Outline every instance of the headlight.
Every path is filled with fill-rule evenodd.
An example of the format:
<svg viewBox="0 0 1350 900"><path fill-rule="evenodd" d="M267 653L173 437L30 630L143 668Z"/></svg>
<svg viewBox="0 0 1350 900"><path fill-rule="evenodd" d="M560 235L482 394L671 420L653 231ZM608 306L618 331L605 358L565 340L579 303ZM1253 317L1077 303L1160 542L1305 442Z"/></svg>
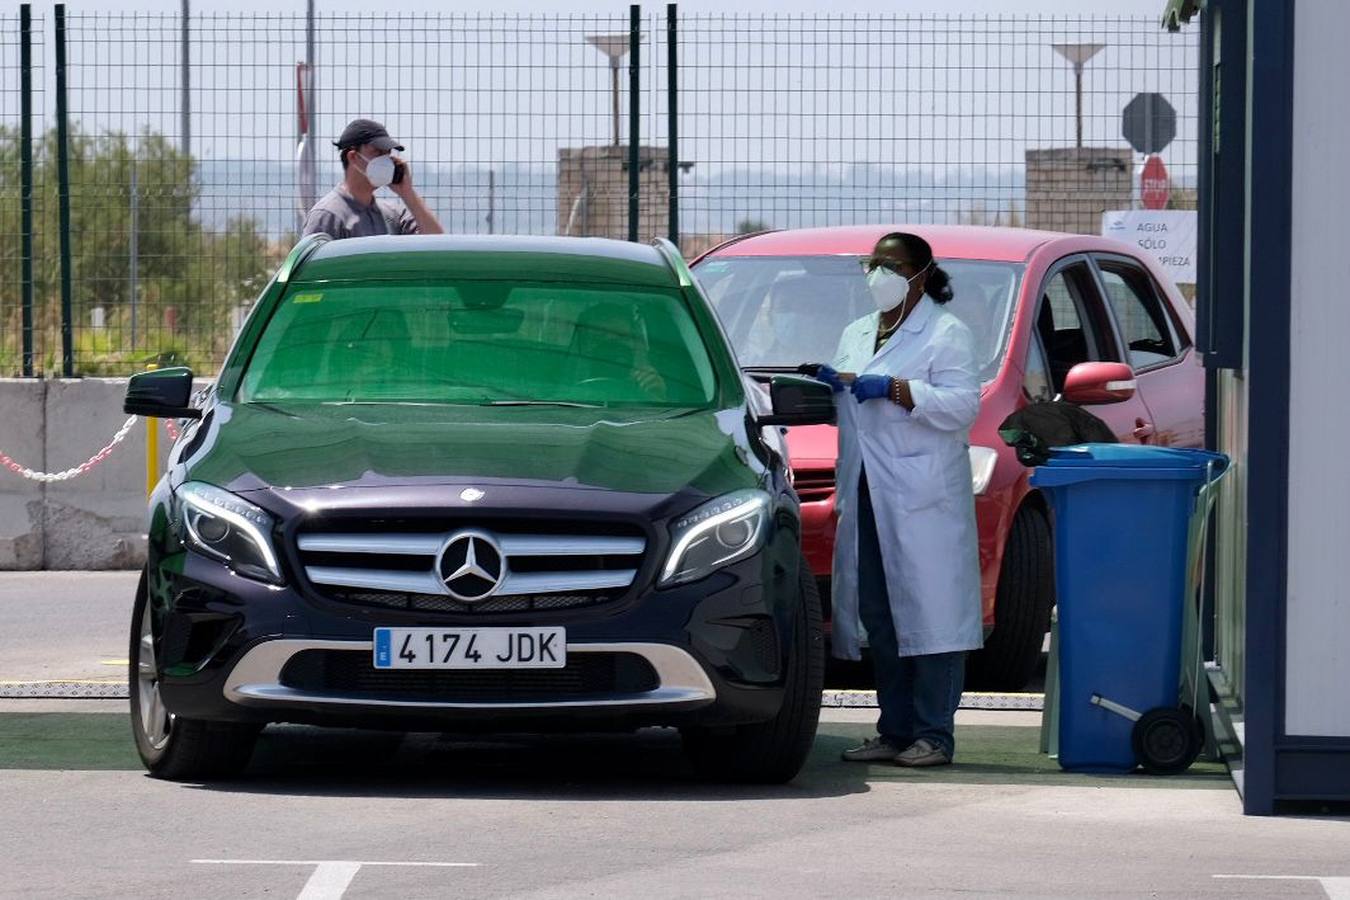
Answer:
<svg viewBox="0 0 1350 900"><path fill-rule="evenodd" d="M970 446L969 451L973 483L973 490L976 495L982 495L989 485L995 470L998 459L998 453L994 449L981 446Z"/></svg>
<svg viewBox="0 0 1350 900"><path fill-rule="evenodd" d="M703 578L720 567L753 554L761 547L766 533L771 499L767 493L752 489L727 494L701 506L674 522L671 527L672 547L659 580L661 587Z"/></svg>
<svg viewBox="0 0 1350 900"><path fill-rule="evenodd" d="M239 575L276 584L283 583L279 565L270 537L273 526L272 517L260 508L228 492L204 483L188 482L180 487L176 494L185 543L202 553L225 562Z"/></svg>

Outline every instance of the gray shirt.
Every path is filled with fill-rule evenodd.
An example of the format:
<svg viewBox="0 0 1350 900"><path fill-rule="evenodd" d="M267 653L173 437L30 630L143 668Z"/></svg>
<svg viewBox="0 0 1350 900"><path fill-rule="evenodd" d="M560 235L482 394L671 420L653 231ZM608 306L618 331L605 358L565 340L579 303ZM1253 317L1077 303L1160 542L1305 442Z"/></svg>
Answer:
<svg viewBox="0 0 1350 900"><path fill-rule="evenodd" d="M406 207L377 199L368 206L360 203L348 193L344 186L339 184L315 204L306 217L301 235L324 233L335 239L393 234L419 234L419 225Z"/></svg>

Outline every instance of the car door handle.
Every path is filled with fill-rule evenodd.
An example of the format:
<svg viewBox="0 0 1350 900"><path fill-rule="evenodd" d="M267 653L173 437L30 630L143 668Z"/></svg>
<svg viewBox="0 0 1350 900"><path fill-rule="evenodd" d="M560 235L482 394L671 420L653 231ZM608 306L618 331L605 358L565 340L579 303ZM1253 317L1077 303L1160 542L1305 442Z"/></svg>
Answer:
<svg viewBox="0 0 1350 900"><path fill-rule="evenodd" d="M1136 426L1133 432L1134 437L1140 441L1145 442L1155 434L1156 430L1153 424L1140 418L1136 420Z"/></svg>

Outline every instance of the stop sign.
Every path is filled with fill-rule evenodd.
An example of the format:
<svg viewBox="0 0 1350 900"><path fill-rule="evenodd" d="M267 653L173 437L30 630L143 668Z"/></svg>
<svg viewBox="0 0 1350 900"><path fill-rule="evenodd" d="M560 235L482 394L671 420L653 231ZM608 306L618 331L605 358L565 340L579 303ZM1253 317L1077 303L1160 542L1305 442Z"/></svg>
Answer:
<svg viewBox="0 0 1350 900"><path fill-rule="evenodd" d="M1170 184L1167 171L1160 156L1150 154L1143 168L1141 175L1141 199L1145 209L1165 209L1170 195Z"/></svg>

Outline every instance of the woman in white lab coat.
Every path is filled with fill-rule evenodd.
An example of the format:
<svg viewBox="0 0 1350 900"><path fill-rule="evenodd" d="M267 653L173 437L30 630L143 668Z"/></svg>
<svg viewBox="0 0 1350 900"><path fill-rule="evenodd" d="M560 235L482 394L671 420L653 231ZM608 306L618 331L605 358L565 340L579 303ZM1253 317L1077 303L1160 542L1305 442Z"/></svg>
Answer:
<svg viewBox="0 0 1350 900"><path fill-rule="evenodd" d="M835 357L818 375L836 389L838 413L837 528L833 573L833 649L836 657L860 659L859 622L865 628L875 671L880 713L877 736L842 754L849 761L890 761L906 767L950 764L954 754L954 716L962 691L966 652L980 648L983 639L978 543L967 434L980 406L980 381L969 330L942 305L953 297L947 275L935 262L928 243L916 235L895 232L880 239L866 263L869 288L879 310L852 323L844 331Z"/></svg>

